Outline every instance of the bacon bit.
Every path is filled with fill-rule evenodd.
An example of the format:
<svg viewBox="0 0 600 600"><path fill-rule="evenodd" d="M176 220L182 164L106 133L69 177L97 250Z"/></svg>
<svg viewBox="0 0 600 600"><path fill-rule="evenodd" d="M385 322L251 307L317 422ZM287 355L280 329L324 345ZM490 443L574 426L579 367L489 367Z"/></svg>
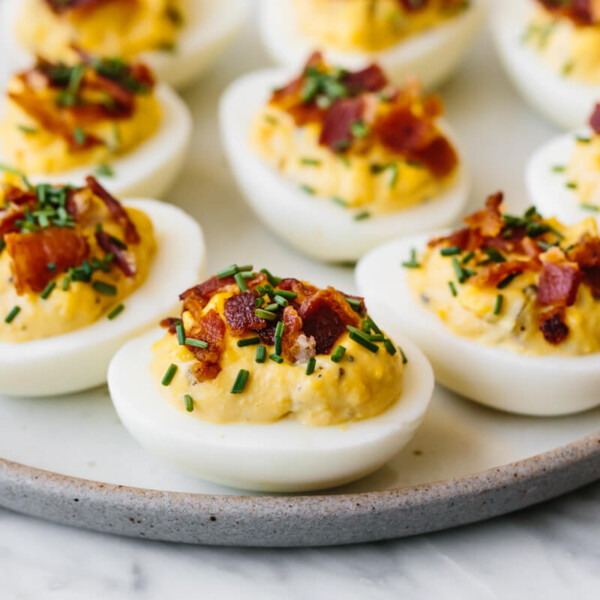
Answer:
<svg viewBox="0 0 600 600"><path fill-rule="evenodd" d="M28 290L39 294L53 278L55 274L75 265L79 265L89 254L89 248L85 237L70 229L64 228L49 228L35 234L11 233L5 235L6 249L12 260L11 268L17 293L21 296ZM56 265L55 271L49 271L47 265L50 261Z"/></svg>
<svg viewBox="0 0 600 600"><path fill-rule="evenodd" d="M479 231L467 228L456 231L447 236L432 239L427 243L430 248L445 244L451 246L457 246L461 248L461 250L470 252L481 248L484 242L484 238Z"/></svg>
<svg viewBox="0 0 600 600"><path fill-rule="evenodd" d="M4 204L12 204L20 206L31 204L36 201L36 196L35 192L27 190L22 189L14 186L10 186L4 193Z"/></svg>
<svg viewBox="0 0 600 600"><path fill-rule="evenodd" d="M108 254L112 254L117 265L127 277L134 277L137 271L135 263L130 262L130 254L116 243L109 234L104 231L95 231L95 238L100 248Z"/></svg>
<svg viewBox="0 0 600 600"><path fill-rule="evenodd" d="M221 371L220 361L225 349L225 341L226 327L225 323L215 310L211 309L203 316L198 320L194 320L193 325L186 332L188 337L204 341L208 343L208 348L199 348L195 346L186 346L193 354L197 362L192 365L191 372L198 382L202 382L215 379Z"/></svg>
<svg viewBox="0 0 600 600"><path fill-rule="evenodd" d="M581 238L567 254L568 259L578 264L584 275L584 283L590 287L594 296L599 298L600 294L600 239L592 236L586 233Z"/></svg>
<svg viewBox="0 0 600 600"><path fill-rule="evenodd" d="M277 287L282 290L286 291L290 291L298 295L294 302L295 304L300 305L307 298L317 293L318 288L294 278L286 278L281 280Z"/></svg>
<svg viewBox="0 0 600 600"><path fill-rule="evenodd" d="M432 94L424 99L423 104L424 113L428 118L433 119L438 117L442 115L444 111L443 103L441 97L436 94Z"/></svg>
<svg viewBox="0 0 600 600"><path fill-rule="evenodd" d="M346 301L344 296L331 286L324 290L320 290L314 295L304 300L299 308L298 313L303 322L303 330L306 335L315 339L316 345L316 353L321 354L329 354L337 340L344 332L347 325L357 326L359 322L357 314L353 311Z"/></svg>
<svg viewBox="0 0 600 600"><path fill-rule="evenodd" d="M92 176L87 176L86 182L91 191L104 202L113 217L124 228L125 240L127 244L136 244L140 242L140 238L136 228L124 207L103 187L99 183L96 178Z"/></svg>
<svg viewBox="0 0 600 600"><path fill-rule="evenodd" d="M600 134L600 104L596 104L593 112L590 118L589 123L592 128L596 134Z"/></svg>
<svg viewBox="0 0 600 600"><path fill-rule="evenodd" d="M565 17L571 20L576 24L580 26L588 26L597 23L598 18L592 0L538 0L548 11L559 16Z"/></svg>
<svg viewBox="0 0 600 600"><path fill-rule="evenodd" d="M557 345L563 342L568 336L569 332L569 328L564 322L564 309L559 308L554 310L548 311L540 315L540 329L546 341L554 345Z"/></svg>
<svg viewBox="0 0 600 600"><path fill-rule="evenodd" d="M330 148L336 152L346 148L353 140L352 125L361 120L365 106L363 98L349 98L338 100L326 111L325 115L319 143Z"/></svg>
<svg viewBox="0 0 600 600"><path fill-rule="evenodd" d="M180 298L184 304L183 309L190 312L194 320L199 320L202 316L202 312L204 308L208 303L214 294L218 293L224 290L227 286L236 284L234 277L220 278L213 276L204 282L187 290L180 295Z"/></svg>
<svg viewBox="0 0 600 600"><path fill-rule="evenodd" d="M172 317L168 317L160 321L159 325L164 328L168 330L173 336L176 332L176 324L182 319Z"/></svg>
<svg viewBox="0 0 600 600"><path fill-rule="evenodd" d="M534 263L517 260L511 260L506 262L496 263L481 269L471 280L472 284L481 287L495 287L508 276L533 268Z"/></svg>
<svg viewBox="0 0 600 600"><path fill-rule="evenodd" d="M240 336L250 331L257 331L265 328L267 324L266 320L255 316L256 306L255 302L257 295L249 290L240 294L229 297L224 304L224 313L227 321L232 331L235 336Z"/></svg>
<svg viewBox="0 0 600 600"><path fill-rule="evenodd" d="M342 84L344 84L350 95L354 96L364 92L376 92L385 88L388 84L388 80L382 69L376 63L371 65L359 71L346 73L341 79Z"/></svg>
<svg viewBox="0 0 600 600"><path fill-rule="evenodd" d="M91 8L115 0L44 0L51 10L57 14L62 14L78 8Z"/></svg>
<svg viewBox="0 0 600 600"><path fill-rule="evenodd" d="M538 282L537 301L544 306L572 306L575 302L579 285L582 279L582 274L579 270L576 264L569 263L557 264L550 262L544 262L543 269Z"/></svg>
<svg viewBox="0 0 600 600"><path fill-rule="evenodd" d="M295 308L291 306L287 306L284 310L283 315L283 322L285 326L282 341L282 356L286 359L293 363L299 362L303 363L306 362L316 354L316 342L314 337L308 337L302 333L303 326L303 322Z"/></svg>
<svg viewBox="0 0 600 600"><path fill-rule="evenodd" d="M500 208L503 201L503 192L498 192L487 198L485 208L471 215L467 216L464 220L467 225L472 229L476 229L480 231L483 236L490 237L498 236L501 232L504 226L504 222Z"/></svg>
<svg viewBox="0 0 600 600"><path fill-rule="evenodd" d="M25 211L10 205L9 208L0 212L0 237L12 232L18 231L18 228L15 223L25 217Z"/></svg>

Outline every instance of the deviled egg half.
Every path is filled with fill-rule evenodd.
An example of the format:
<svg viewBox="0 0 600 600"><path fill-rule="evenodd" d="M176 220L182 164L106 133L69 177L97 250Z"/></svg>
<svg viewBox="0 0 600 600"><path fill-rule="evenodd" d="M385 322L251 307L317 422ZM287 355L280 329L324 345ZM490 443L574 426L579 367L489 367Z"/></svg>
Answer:
<svg viewBox="0 0 600 600"><path fill-rule="evenodd" d="M409 84L401 89L391 86L384 72L376 64L355 72L329 66L316 52L299 75L291 79L288 73L278 70L261 71L244 76L228 89L221 100L220 115L222 135L231 166L246 198L258 217L274 232L295 248L314 258L329 261L353 261L386 239L449 224L462 212L468 197L468 178L455 137L440 116L444 109L437 96L422 97L417 84Z"/></svg>
<svg viewBox="0 0 600 600"><path fill-rule="evenodd" d="M17 68L24 68L34 56L44 56L53 61L71 62L75 48L106 58L118 56L126 60L141 59L155 69L158 79L176 87L182 87L191 83L213 64L230 43L243 24L249 7L247 0L98 0L5 0L0 7L0 30L7 51Z"/></svg>
<svg viewBox="0 0 600 600"><path fill-rule="evenodd" d="M261 0L259 17L262 39L271 56L277 63L298 69L313 48L320 48L328 61L350 69L361 68L374 61L380 63L395 81L402 82L409 76L417 76L427 88L440 84L456 70L468 51L481 23L484 9L482 0L424 0L417 2L406 0Z"/></svg>
<svg viewBox="0 0 600 600"><path fill-rule="evenodd" d="M600 97L600 6L596 1L560 0L503 0L493 3L493 28L499 52L507 72L521 93L531 105L545 117L562 128L571 129L583 126L595 103Z"/></svg>
<svg viewBox="0 0 600 600"><path fill-rule="evenodd" d="M0 162L16 169L30 177L32 182L57 183L68 181L76 185L83 185L88 174L92 171L112 193L124 196L162 196L175 181L183 165L192 130L192 121L186 104L165 84L156 85L151 71L141 63L126 63L118 59L100 59L84 54L73 65L39 58L34 66L15 75L9 83L5 98L0 101Z"/></svg>
<svg viewBox="0 0 600 600"><path fill-rule="evenodd" d="M390 339L368 315L362 299L341 293L332 287L320 289L302 280L274 277L268 271L254 272L251 266L233 266L181 294L182 315L162 321L163 328L126 344L113 359L109 369L109 386L114 405L125 427L148 450L180 468L205 479L240 488L267 491L289 492L322 489L355 480L380 468L408 442L424 417L434 386L432 370L421 352L402 336Z"/></svg>
<svg viewBox="0 0 600 600"><path fill-rule="evenodd" d="M540 148L530 159L526 172L526 181L530 197L544 216L555 216L565 223L572 224L591 216L600 217L600 105L596 105L589 121L589 127L561 135Z"/></svg>
<svg viewBox="0 0 600 600"><path fill-rule="evenodd" d="M152 200L132 200L123 205L90 176L84 187L41 184L33 187L24 176L19 185L15 176L0 187L0 273L0 394L27 396L63 394L105 383L109 360L124 342L147 329L175 307L170 289L189 285L196 280L204 264L205 253L202 232L194 220L178 208Z"/></svg>
<svg viewBox="0 0 600 600"><path fill-rule="evenodd" d="M532 206L521 216L508 215L502 211L502 197L500 193L489 198L484 209L466 218L466 229L404 239L383 245L364 257L357 267L357 282L375 318L385 327L397 327L422 347L432 364L438 381L453 390L478 402L509 412L543 416L566 414L585 410L600 404L600 305L599 301L600 240L595 219L588 219L572 226L566 226L555 220L542 218Z"/></svg>

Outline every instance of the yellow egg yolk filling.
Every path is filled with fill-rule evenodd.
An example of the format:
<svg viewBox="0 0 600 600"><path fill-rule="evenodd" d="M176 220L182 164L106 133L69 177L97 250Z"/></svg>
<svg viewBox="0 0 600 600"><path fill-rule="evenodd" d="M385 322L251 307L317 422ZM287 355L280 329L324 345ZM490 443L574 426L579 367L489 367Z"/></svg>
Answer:
<svg viewBox="0 0 600 600"><path fill-rule="evenodd" d="M238 347L239 337L234 336L227 324L221 370L216 378L198 383L190 370L195 358L186 345L179 345L177 334L168 333L154 345L151 366L152 377L165 398L172 406L202 420L222 424L249 424L272 423L285 418L292 418L310 426L330 426L371 418L384 412L400 398L404 365L399 351L392 355L382 347L374 353L350 339L350 333L346 332L336 341L336 347L344 346L347 350L339 362L332 361L332 355L316 355L313 374L307 374L307 363L294 364L286 360L280 363L268 358L274 347L266 348L266 360L262 363L256 362L256 346ZM223 316L225 301L235 293L230 289L214 295L204 309L204 314L212 310ZM243 369L250 374L241 394L232 392L239 374ZM164 385L164 376L170 365L175 365L177 370L169 385ZM186 331L190 328L192 318L189 312L184 312L182 318Z"/></svg>
<svg viewBox="0 0 600 600"><path fill-rule="evenodd" d="M119 56L125 58L132 58L140 53L154 50L171 51L176 48L178 34L184 17L180 0L104 0L84 6L58 12L53 11L46 0L24 0L16 30L17 37L23 46L36 55L42 55L52 60L72 60L74 46L104 57Z"/></svg>
<svg viewBox="0 0 600 600"><path fill-rule="evenodd" d="M577 195L581 205L593 209L600 209L600 135L594 135L590 137L580 137L576 138L576 145L570 161L566 168L567 184Z"/></svg>
<svg viewBox="0 0 600 600"><path fill-rule="evenodd" d="M409 10L398 0L293 0L296 19L302 32L317 43L343 51L376 51L383 50L405 39L442 24L460 14L468 8L469 2L464 0L430 0L422 7Z"/></svg>

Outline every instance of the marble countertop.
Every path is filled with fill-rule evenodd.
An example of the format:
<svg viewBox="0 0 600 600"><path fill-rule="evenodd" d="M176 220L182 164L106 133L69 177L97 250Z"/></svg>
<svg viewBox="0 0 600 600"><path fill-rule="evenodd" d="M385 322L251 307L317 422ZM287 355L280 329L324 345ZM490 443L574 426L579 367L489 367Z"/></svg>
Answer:
<svg viewBox="0 0 600 600"><path fill-rule="evenodd" d="M167 597L260 600L317 600L334 597L347 600L407 598L413 600L447 599L474 600L565 599L598 600L600 587L600 483L553 502L486 523L441 533L392 542L350 547L288 550L234 549L186 546L119 538L61 527L0 509L0 599L5 600L114 600L163 600Z"/></svg>

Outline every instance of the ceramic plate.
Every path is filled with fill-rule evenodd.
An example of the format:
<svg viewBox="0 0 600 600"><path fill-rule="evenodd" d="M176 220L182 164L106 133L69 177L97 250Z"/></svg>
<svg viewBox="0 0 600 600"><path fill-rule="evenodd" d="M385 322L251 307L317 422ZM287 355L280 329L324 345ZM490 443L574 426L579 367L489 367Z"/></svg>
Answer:
<svg viewBox="0 0 600 600"><path fill-rule="evenodd" d="M69 397L28 400L0 397L0 505L58 522L101 531L162 540L227 545L278 546L323 545L387 539L431 531L485 519L552 498L600 478L600 410L564 418L542 419L511 416L480 407L438 387L427 419L409 446L378 473L346 487L311 496L252 496L197 480L172 470L139 448L120 425L104 387ZM333 284L350 293L355 292L352 269L318 264L294 253L260 226L236 191L218 143L216 108L221 91L237 75L269 64L251 27L210 77L185 95L197 123L186 169L169 199L194 215L206 230L210 270L234 263L251 261L282 275L296 275L320 285ZM456 79L442 90L450 123L461 134L475 176L472 209L490 192L504 188L511 211L527 207L522 168L531 152L556 133L520 102L502 73L484 34L467 65Z"/></svg>

